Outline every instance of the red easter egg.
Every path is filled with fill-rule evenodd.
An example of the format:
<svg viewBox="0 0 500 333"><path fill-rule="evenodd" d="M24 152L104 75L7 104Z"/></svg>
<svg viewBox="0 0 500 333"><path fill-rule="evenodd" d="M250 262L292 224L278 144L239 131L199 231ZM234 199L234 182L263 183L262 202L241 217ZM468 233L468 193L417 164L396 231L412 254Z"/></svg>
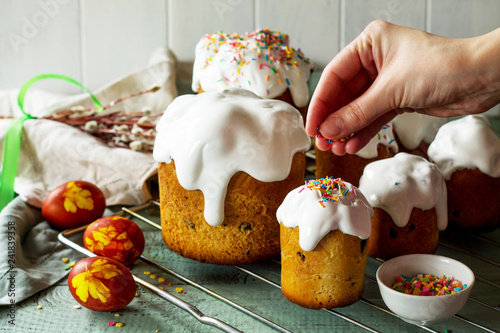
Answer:
<svg viewBox="0 0 500 333"><path fill-rule="evenodd" d="M87 224L102 216L106 207L105 196L99 188L91 183L84 181L77 180L61 184L51 191L45 199L42 206L42 215L51 226L61 229L67 229L79 227Z"/></svg>
<svg viewBox="0 0 500 333"><path fill-rule="evenodd" d="M139 258L143 251L145 246L145 239L142 231L135 223L128 219L120 216L109 216L100 218L89 225L86 230L83 237L85 247L92 252L99 255L109 257L117 260L127 266L132 264Z"/></svg>
<svg viewBox="0 0 500 333"><path fill-rule="evenodd" d="M77 262L71 271L68 277L68 284L70 292L77 302L83 306L91 310L105 312L111 312L120 310L129 304L135 296L136 292L136 285L133 276L125 266L119 262L111 258L103 257L88 257Z"/></svg>

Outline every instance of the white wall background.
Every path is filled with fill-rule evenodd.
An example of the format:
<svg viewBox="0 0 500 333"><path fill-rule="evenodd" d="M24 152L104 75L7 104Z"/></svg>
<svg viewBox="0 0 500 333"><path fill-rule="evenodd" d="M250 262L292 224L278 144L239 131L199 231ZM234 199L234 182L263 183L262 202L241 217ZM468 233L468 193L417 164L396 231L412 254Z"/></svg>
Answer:
<svg viewBox="0 0 500 333"><path fill-rule="evenodd" d="M290 44L301 49L321 70L338 51L360 33L368 23L376 18L450 37L470 37L485 33L500 26L500 1L495 0L244 0L5 0L0 0L0 90L18 88L33 75L50 72L68 75L78 80L91 89L95 89L119 77L146 65L152 52L159 46L167 45L179 59L179 78L187 81L190 77L195 45L202 35L222 30L229 32L246 32L262 26L280 30L290 35ZM43 82L37 87L67 93L77 93L79 88L56 82Z"/></svg>

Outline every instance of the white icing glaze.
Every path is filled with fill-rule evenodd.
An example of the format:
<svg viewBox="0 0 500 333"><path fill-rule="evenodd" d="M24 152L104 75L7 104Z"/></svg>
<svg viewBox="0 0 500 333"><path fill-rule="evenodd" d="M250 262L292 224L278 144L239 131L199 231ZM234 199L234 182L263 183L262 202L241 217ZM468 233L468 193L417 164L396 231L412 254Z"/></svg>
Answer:
<svg viewBox="0 0 500 333"><path fill-rule="evenodd" d="M302 107L307 105L309 98L308 82L313 65L308 59L304 57L301 51L288 46L288 35L278 32L273 32L266 29L243 34L231 33L224 33L208 34L201 38L196 47L195 51L196 55L193 70L192 90L196 92L201 88L205 91L215 91L227 88L243 88L251 91L263 98L274 98L282 94L289 88L295 106Z"/></svg>
<svg viewBox="0 0 500 333"><path fill-rule="evenodd" d="M359 187L373 207L380 208L387 212L392 218L395 224L400 227L406 226L413 208L418 208L424 210L435 208L437 216L438 230L444 230L447 225L447 195L445 182L437 166L423 158L416 155L405 153L398 153L394 157L373 162L367 165L361 178Z"/></svg>
<svg viewBox="0 0 500 333"><path fill-rule="evenodd" d="M500 139L490 126L490 121L486 116L478 115L470 115L450 122L442 126L438 132L435 139L429 147L428 152L429 157L433 162L437 164L441 172L446 180L450 179L452 173L459 169L470 169L477 168L483 173L492 177L496 178L500 177Z"/></svg>
<svg viewBox="0 0 500 333"><path fill-rule="evenodd" d="M233 89L220 92L208 92L196 95L183 95L175 99L167 109L157 125L157 134L153 154L154 160L166 163L175 160L178 182L187 190L202 190L205 201L204 217L209 224L215 226L221 224L224 218L224 203L228 184L232 176L239 171L243 171L258 180L265 182L281 181L289 175L293 156L298 152L303 152L309 149L311 141L305 131L301 114L294 107L282 101L260 98L248 91L241 89Z"/></svg>
<svg viewBox="0 0 500 333"><path fill-rule="evenodd" d="M292 228L299 227L299 245L305 251L312 251L317 245L323 237L333 230L339 230L346 234L354 235L362 239L367 239L371 232L371 218L373 215L373 210L361 192L349 183L341 181L349 191L345 196L341 194L338 201L322 201L322 193L318 190L311 189L304 185L293 190L287 195L277 211L277 219L287 227ZM334 188L332 192L338 196L339 190Z"/></svg>
<svg viewBox="0 0 500 333"><path fill-rule="evenodd" d="M389 150L395 153L399 151L398 145L394 138L393 125L390 123L384 126L379 132L379 133L372 138L368 144L355 154L360 157L366 159L374 158L378 156L378 146L381 144L385 146Z"/></svg>
<svg viewBox="0 0 500 333"><path fill-rule="evenodd" d="M442 118L416 113L404 113L397 116L393 121L394 128L402 144L405 148L410 150L415 149L419 146L421 142L431 143L440 127L447 122L447 118Z"/></svg>

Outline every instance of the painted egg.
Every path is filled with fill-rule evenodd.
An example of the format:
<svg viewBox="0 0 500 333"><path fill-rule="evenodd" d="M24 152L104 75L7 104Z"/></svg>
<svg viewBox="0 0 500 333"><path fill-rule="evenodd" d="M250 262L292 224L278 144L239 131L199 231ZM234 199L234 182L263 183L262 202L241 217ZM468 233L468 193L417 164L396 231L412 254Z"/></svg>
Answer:
<svg viewBox="0 0 500 333"><path fill-rule="evenodd" d="M128 219L120 216L110 216L108 217L103 217L95 221L88 226L84 234L84 244L87 249L96 254L116 259L126 266L133 264L136 259L140 257L145 247L145 239L142 231L135 223Z"/></svg>
<svg viewBox="0 0 500 333"><path fill-rule="evenodd" d="M91 183L84 181L77 180L65 183L52 190L45 199L42 206L42 215L51 226L61 229L67 229L79 227L88 224L102 216L106 207L105 196L99 188Z"/></svg>
<svg viewBox="0 0 500 333"><path fill-rule="evenodd" d="M91 310L105 312L111 312L120 310L129 304L135 296L136 292L136 285L133 276L125 266L119 262L111 258L103 257L88 257L77 262L71 271L68 277L68 284L70 292L77 302L83 306Z"/></svg>

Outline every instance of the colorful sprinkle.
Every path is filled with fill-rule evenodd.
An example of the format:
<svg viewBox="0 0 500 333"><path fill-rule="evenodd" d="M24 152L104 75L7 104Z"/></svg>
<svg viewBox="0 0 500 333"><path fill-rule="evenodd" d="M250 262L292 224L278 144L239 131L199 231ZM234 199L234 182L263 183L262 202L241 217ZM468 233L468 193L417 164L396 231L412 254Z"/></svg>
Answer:
<svg viewBox="0 0 500 333"><path fill-rule="evenodd" d="M407 294L425 296L439 296L443 295L454 294L461 291L467 287L467 284L463 285L461 281L453 278L449 278L443 275L438 277L433 275L420 273L411 278L405 275L401 275L395 278L394 282L392 282L390 286L393 290Z"/></svg>
<svg viewBox="0 0 500 333"><path fill-rule="evenodd" d="M69 258L63 258L61 259L63 263L68 263L69 262Z"/></svg>
<svg viewBox="0 0 500 333"><path fill-rule="evenodd" d="M126 324L119 322L118 324L117 322L115 326L118 327L122 327Z"/></svg>
<svg viewBox="0 0 500 333"><path fill-rule="evenodd" d="M321 191L321 200L319 200L319 204L324 208L325 208L324 202L335 202L340 200L340 196L345 196L350 193L355 196L354 192L355 186L349 187L339 178L327 177L314 180L307 181L304 187L300 191L299 193L305 189L316 190Z"/></svg>
<svg viewBox="0 0 500 333"><path fill-rule="evenodd" d="M319 127L318 127L315 129L319 132L318 133L316 136L317 139L319 139L327 141L329 143L329 147L327 148L330 148L334 141L335 142L344 142L350 139L348 138L350 137L346 137L336 140L331 140L324 137L322 135L319 131Z"/></svg>
<svg viewBox="0 0 500 333"><path fill-rule="evenodd" d="M179 287L175 289L177 293L183 293L184 290L182 290L184 289Z"/></svg>

